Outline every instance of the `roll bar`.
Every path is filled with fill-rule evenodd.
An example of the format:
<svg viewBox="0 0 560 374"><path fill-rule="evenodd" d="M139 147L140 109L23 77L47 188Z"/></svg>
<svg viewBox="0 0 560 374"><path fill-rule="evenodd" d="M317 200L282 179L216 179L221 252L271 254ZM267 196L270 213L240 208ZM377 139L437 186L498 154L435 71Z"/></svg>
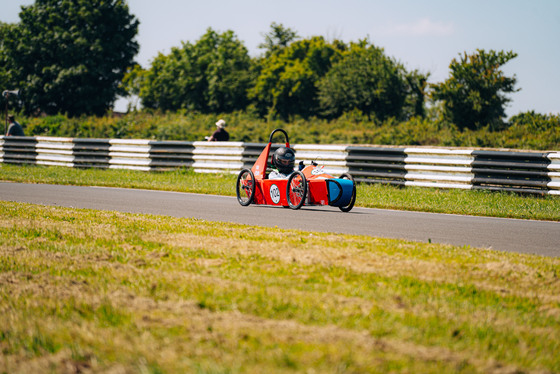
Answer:
<svg viewBox="0 0 560 374"><path fill-rule="evenodd" d="M273 130L270 135L269 139L269 143L272 143L273 135L278 132L280 132L284 134L285 138L286 146L289 147L289 142L288 135L285 130L281 129L282 128L278 128L274 130Z"/></svg>

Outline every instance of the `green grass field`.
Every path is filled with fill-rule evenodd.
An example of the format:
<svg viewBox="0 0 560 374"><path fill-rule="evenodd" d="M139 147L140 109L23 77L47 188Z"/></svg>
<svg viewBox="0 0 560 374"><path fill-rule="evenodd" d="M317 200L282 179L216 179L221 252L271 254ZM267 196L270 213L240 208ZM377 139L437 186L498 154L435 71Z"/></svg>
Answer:
<svg viewBox="0 0 560 374"><path fill-rule="evenodd" d="M478 249L359 236L327 234L246 226L231 223L1 202L0 215L0 373L390 373L560 373L560 259ZM468 191L452 191L360 185L357 205L379 207L559 220L559 199ZM196 174L185 170L157 173L116 170L79 170L60 167L23 167L0 164L0 181L130 187L234 195L235 176Z"/></svg>
<svg viewBox="0 0 560 374"><path fill-rule="evenodd" d="M492 373L560 372L560 259L358 236L313 233L291 230L269 229L200 220L94 211L3 202L0 210L0 373L70 372L119 373L401 373Z"/></svg>

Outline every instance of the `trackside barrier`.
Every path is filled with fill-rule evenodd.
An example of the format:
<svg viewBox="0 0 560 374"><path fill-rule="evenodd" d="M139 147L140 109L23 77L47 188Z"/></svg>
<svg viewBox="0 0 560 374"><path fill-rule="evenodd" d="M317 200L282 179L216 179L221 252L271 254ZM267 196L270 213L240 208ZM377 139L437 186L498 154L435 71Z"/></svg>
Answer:
<svg viewBox="0 0 560 374"><path fill-rule="evenodd" d="M403 148L394 147L370 147L348 146L346 160L350 173L358 182L369 183L386 183L398 185L404 185L406 181L406 172L405 163L406 155Z"/></svg>
<svg viewBox="0 0 560 374"><path fill-rule="evenodd" d="M474 177L472 183L474 189L480 189L503 190L521 192L539 192L546 193L548 189L548 184L550 180L548 173L548 166L550 163L547 153L538 152L482 151L473 151L474 160L472 166Z"/></svg>
<svg viewBox="0 0 560 374"><path fill-rule="evenodd" d="M550 181L547 186L548 188L548 193L552 195L560 195L560 153L551 153L547 155L549 160L548 170L548 174Z"/></svg>
<svg viewBox="0 0 560 374"><path fill-rule="evenodd" d="M327 173L338 175L349 171L358 182L442 188L477 189L560 195L560 152L526 152L417 147L322 145L294 144L297 160L309 164L312 160L322 165ZM0 137L0 163L54 165L82 168L113 168L142 170L146 171L188 167L197 172L206 173L225 172L236 173L243 168L250 168L266 145L259 143L225 142L194 142L115 139L91 139L44 137ZM281 145L273 143L272 152Z"/></svg>
<svg viewBox="0 0 560 374"><path fill-rule="evenodd" d="M421 148L407 148L403 151L406 155L405 161L405 167L407 172L405 176L407 186L435 187L440 188L453 188L470 189L474 175L471 167L474 160L471 150L460 150Z"/></svg>

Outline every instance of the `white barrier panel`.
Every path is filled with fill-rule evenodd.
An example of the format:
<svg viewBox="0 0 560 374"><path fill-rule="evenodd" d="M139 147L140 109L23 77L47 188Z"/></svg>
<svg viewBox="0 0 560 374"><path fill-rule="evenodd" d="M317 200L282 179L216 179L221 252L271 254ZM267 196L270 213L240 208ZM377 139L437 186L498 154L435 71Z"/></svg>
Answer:
<svg viewBox="0 0 560 374"><path fill-rule="evenodd" d="M474 160L471 150L462 150L435 148L405 148L403 152L407 155L404 160L406 173L405 178L406 179L405 186L412 186L431 187L444 188L456 188L469 189L474 176L471 165Z"/></svg>
<svg viewBox="0 0 560 374"><path fill-rule="evenodd" d="M483 189L560 195L560 152L494 151L445 148L415 147L320 145L298 144L293 146L296 152L296 161L309 165L313 161L324 166L325 171L336 176L349 171L357 181L365 183L388 183L398 185L444 188ZM0 137L0 163L29 164L140 170L145 171L186 167L202 173L216 173L221 172L236 173L243 168L251 167L266 145L261 143L160 141L129 139L90 139L47 137ZM279 145L273 144L273 150Z"/></svg>
<svg viewBox="0 0 560 374"><path fill-rule="evenodd" d="M560 195L560 153L552 153L548 155L550 162L548 166L548 173L550 180L547 186L549 189L549 194L554 195Z"/></svg>

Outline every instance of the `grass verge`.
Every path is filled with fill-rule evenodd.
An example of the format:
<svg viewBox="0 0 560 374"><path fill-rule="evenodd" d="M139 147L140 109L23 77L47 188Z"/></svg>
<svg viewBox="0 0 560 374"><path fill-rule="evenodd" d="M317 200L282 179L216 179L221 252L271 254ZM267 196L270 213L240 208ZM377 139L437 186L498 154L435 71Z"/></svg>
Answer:
<svg viewBox="0 0 560 374"><path fill-rule="evenodd" d="M293 230L269 229L190 219L50 207L4 202L0 210L0 372L133 372L164 373L187 372L210 373L315 372L327 373L356 372L364 373L409 372L435 373L508 372L560 372L560 259L359 236L312 233Z"/></svg>
<svg viewBox="0 0 560 374"><path fill-rule="evenodd" d="M552 196L532 196L501 192L459 190L455 189L450 190L412 187L402 188L382 184L368 185L358 185L356 206L375 208L405 210L514 218L560 221L560 198ZM20 182L124 187L226 195L234 196L236 176L228 174L198 174L185 169L163 172L145 172L129 170L99 169L77 169L62 167L21 166L0 164L0 180Z"/></svg>

